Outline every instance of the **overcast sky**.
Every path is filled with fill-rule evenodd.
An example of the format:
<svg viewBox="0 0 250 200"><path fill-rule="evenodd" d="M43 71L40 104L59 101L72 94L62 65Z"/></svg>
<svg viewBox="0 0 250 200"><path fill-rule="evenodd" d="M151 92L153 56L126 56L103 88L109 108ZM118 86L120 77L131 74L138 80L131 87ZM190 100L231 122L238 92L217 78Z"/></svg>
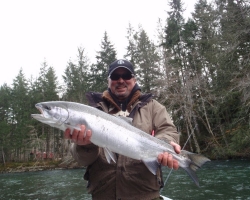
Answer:
<svg viewBox="0 0 250 200"><path fill-rule="evenodd" d="M0 0L0 64L1 68L0 77L0 86L6 83L10 85L18 74L19 70L22 68L26 78L29 79L31 75L37 77L42 63L45 59L49 66L53 66L60 81L63 73L69 60L76 61L77 49L80 46L84 48L91 62L95 62L95 58L96 52L100 50L100 45L106 30L109 38L116 49L118 54L118 59L123 57L127 43L126 35L129 22L137 31L139 23L147 33L152 40L156 34L157 22L159 18L165 21L167 17L168 5L168 0ZM188 0L184 6L187 10L185 16L188 16L193 11L193 7L197 0Z"/></svg>

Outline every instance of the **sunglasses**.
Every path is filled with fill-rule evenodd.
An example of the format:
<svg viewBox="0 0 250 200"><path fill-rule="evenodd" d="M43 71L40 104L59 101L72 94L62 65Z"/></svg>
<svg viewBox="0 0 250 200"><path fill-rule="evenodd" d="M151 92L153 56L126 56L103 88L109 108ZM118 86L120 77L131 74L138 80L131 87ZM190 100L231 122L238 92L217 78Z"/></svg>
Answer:
<svg viewBox="0 0 250 200"><path fill-rule="evenodd" d="M134 74L128 73L122 74L118 74L112 73L109 77L111 80L116 81L120 79L121 78L124 80L130 80L133 76L134 78Z"/></svg>

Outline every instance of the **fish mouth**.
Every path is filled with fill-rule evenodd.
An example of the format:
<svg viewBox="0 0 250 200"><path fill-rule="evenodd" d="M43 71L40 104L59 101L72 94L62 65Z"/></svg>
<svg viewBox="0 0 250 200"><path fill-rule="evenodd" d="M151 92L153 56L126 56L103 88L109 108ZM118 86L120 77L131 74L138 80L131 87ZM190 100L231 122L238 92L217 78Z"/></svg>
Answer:
<svg viewBox="0 0 250 200"><path fill-rule="evenodd" d="M34 106L38 109L41 114L42 116L43 114L43 110L41 105L40 104L37 104Z"/></svg>

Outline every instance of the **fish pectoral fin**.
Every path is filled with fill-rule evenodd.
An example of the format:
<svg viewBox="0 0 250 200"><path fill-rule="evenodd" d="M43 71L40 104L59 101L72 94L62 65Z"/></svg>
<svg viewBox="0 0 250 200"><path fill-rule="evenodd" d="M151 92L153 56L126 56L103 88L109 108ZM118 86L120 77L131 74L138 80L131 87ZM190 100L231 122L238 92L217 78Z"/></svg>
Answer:
<svg viewBox="0 0 250 200"><path fill-rule="evenodd" d="M112 159L113 161L114 162L116 163L117 158L116 157L115 153L114 153L107 148L105 146L104 151L104 153L107 160L110 165Z"/></svg>
<svg viewBox="0 0 250 200"><path fill-rule="evenodd" d="M157 171L160 166L157 160L158 159L144 159L143 161L146 166L149 170L149 171L155 175L156 175Z"/></svg>

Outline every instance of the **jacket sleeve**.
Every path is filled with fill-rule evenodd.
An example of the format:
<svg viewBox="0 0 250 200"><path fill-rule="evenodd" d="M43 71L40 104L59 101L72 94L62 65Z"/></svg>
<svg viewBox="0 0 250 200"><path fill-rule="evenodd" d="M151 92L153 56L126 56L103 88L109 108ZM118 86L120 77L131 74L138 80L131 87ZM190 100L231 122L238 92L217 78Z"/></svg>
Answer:
<svg viewBox="0 0 250 200"><path fill-rule="evenodd" d="M171 119L165 107L158 102L154 100L153 101L153 121L153 125L155 133L155 137L168 142L172 141L178 144L179 144L179 135L176 128Z"/></svg>
<svg viewBox="0 0 250 200"><path fill-rule="evenodd" d="M87 166L93 163L97 158L99 154L99 147L93 144L92 144L81 146L74 143L72 143L70 149L70 151L73 157L80 165Z"/></svg>

